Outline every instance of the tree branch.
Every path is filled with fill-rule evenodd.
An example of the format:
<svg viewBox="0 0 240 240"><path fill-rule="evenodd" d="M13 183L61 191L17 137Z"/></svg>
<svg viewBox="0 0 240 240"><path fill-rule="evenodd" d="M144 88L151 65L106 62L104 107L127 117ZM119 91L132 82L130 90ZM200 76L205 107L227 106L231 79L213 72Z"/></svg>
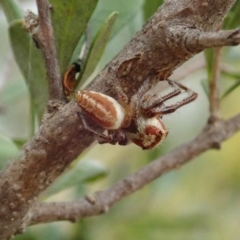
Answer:
<svg viewBox="0 0 240 240"><path fill-rule="evenodd" d="M124 48L89 85L86 89L89 89L107 94L112 96L116 96L116 92L110 79L117 77L129 98L135 93L145 80L151 78L153 86L160 79L165 79L170 76L173 71L188 59L200 51L198 41L196 49L189 39L195 40L190 37L186 43L187 35L191 33L192 29L196 29L205 36L207 32L212 32L218 29L228 11L235 1L233 0L210 0L206 1L198 0L167 0L162 6ZM67 167L70 163L94 141L93 136L84 131L76 114L79 110L78 106L73 100L71 102L58 108L55 113L45 118L40 128L36 134L23 148L18 158L14 161L10 162L0 174L0 239L6 239L13 235L25 227L31 217L30 210L39 194L51 184ZM188 152L191 156L196 149L193 145ZM46 31L46 34L52 42L52 32ZM53 51L52 56L44 54L52 59L57 57ZM57 93L54 98L61 98L61 94ZM218 31L215 36L211 35L214 39L218 38ZM53 74L51 79L60 79ZM46 66L51 72L53 67ZM202 47L204 47L204 41L200 41ZM108 67L111 67L112 71L108 72ZM163 163L170 167L171 163ZM202 141L209 141L208 137ZM212 47L209 43L206 47ZM44 51L52 51L46 48ZM134 184L129 188L135 188ZM50 88L54 85L50 83ZM232 132L228 128L226 131ZM119 191L121 194L121 187Z"/></svg>
<svg viewBox="0 0 240 240"><path fill-rule="evenodd" d="M38 17L30 11L26 12L24 26L30 33L37 43L41 50L43 54L43 59L44 59L47 76L49 91L49 100L51 105L51 101L66 102L66 99L64 93L62 84L62 80L59 66L57 58L57 54L54 39L54 35L52 26L51 22L50 11L50 6L47 0L36 0L38 9Z"/></svg>
<svg viewBox="0 0 240 240"><path fill-rule="evenodd" d="M221 58L222 48L216 48L214 52L214 58L213 71L212 78L210 84L210 114L209 123L213 123L218 120L220 119L220 114L219 110L220 106L220 98L219 94L220 94L219 84L221 69L220 62L221 64Z"/></svg>
<svg viewBox="0 0 240 240"><path fill-rule="evenodd" d="M240 29L235 29L237 30L221 30L217 32L205 32L203 33L198 30L193 30L188 32L186 39L186 48L190 50L191 51L195 51L197 50L202 51L203 49L215 47L232 46L238 45L240 41Z"/></svg>
<svg viewBox="0 0 240 240"><path fill-rule="evenodd" d="M101 214L109 210L114 205L125 197L131 194L149 183L160 176L174 169L178 168L203 152L216 146L220 146L223 141L227 139L240 130L240 114L226 121L219 121L207 126L196 138L178 147L174 150L166 155L148 164L138 171L122 180L121 180L108 189L100 192L97 192L90 196L85 198L70 202L37 203L31 211L31 217L29 225L64 220L76 221L82 218Z"/></svg>

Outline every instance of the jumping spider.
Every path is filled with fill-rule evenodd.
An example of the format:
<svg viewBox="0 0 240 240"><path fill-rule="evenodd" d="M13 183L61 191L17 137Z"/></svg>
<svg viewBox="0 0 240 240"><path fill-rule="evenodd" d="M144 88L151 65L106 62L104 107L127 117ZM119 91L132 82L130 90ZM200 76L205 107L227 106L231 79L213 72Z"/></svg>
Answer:
<svg viewBox="0 0 240 240"><path fill-rule="evenodd" d="M179 108L191 102L196 99L197 94L181 84L171 80L165 79L174 90L162 96L150 94L145 93L149 90L150 84L150 80L146 80L145 82L135 95L129 100L117 80L115 80L115 85L118 96L118 101L111 97L98 92L83 90L78 91L75 95L75 98L82 111L77 114L83 121L84 129L94 134L100 144L106 143L124 145L132 142L144 149L152 149L162 142L168 136L168 131L165 127L161 119L163 115L175 112ZM89 126L84 118L84 114L92 119L103 128L107 130L107 135L96 131ZM170 105L165 105L165 101L166 101L180 94L182 91L188 93L188 96L182 100Z"/></svg>

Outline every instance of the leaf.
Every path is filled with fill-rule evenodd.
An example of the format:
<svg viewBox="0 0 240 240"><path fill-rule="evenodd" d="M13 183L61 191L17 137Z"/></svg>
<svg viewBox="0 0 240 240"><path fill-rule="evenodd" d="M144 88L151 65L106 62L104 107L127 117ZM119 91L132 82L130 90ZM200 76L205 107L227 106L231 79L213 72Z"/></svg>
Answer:
<svg viewBox="0 0 240 240"><path fill-rule="evenodd" d="M228 72L223 70L222 72L225 76L229 77L233 80L235 81L236 80L240 79L240 73L234 72Z"/></svg>
<svg viewBox="0 0 240 240"><path fill-rule="evenodd" d="M51 5L53 6L52 15L52 22L54 30L55 39L60 69L62 76L68 68L73 53L78 43L95 8L97 4L98 0L50 0Z"/></svg>
<svg viewBox="0 0 240 240"><path fill-rule="evenodd" d="M71 187L85 183L85 182L97 179L97 178L105 176L107 173L105 167L98 162L91 160L93 161L87 160L89 161L81 161L76 164L76 165L59 177L44 193L44 197L52 195Z"/></svg>
<svg viewBox="0 0 240 240"><path fill-rule="evenodd" d="M99 0L99 2L96 9L93 14L90 20L90 26L91 36L95 36L102 24L105 20L112 12L117 11L119 14L118 18L114 27L111 34L110 38L114 36L124 25L129 23L130 19L136 14L143 3L143 0L120 0L122 1L114 0Z"/></svg>
<svg viewBox="0 0 240 240"><path fill-rule="evenodd" d="M6 162L13 158L17 156L19 151L15 144L8 138L1 134L0 135L0 170L6 163Z"/></svg>
<svg viewBox="0 0 240 240"><path fill-rule="evenodd" d="M9 35L11 44L16 61L26 81L30 94L30 100L39 122L40 122L45 109L46 104L48 96L46 76L45 70L42 57L41 51L34 46L31 39L27 33L22 29L23 20L14 20L9 26ZM31 114L34 115L34 113Z"/></svg>
<svg viewBox="0 0 240 240"><path fill-rule="evenodd" d="M224 22L224 29L232 29L240 26L240 19L239 15L240 9L240 1L236 1L236 2L233 8L232 8ZM204 50L207 66L207 68L208 78L210 82L212 78L212 73L214 58L214 49L206 49ZM226 52L225 53L226 55Z"/></svg>
<svg viewBox="0 0 240 240"><path fill-rule="evenodd" d="M207 79L203 79L200 81L201 87L202 85L203 90L206 95L207 99L209 96L209 90L210 92L209 87L208 80Z"/></svg>
<svg viewBox="0 0 240 240"><path fill-rule="evenodd" d="M119 13L116 21L111 31L109 38L110 39L118 33L124 25L129 24L129 21L131 21L139 11L143 3L143 0L124 0L120 1L114 0L99 0L99 2L89 22L89 27L87 33L88 37L86 38L90 39L95 38L101 28L103 24L109 16L111 14L116 11ZM74 54L72 58L72 61L76 61L79 55L80 50L83 45L83 39L81 39L78 44L75 50ZM130 32L132 30L135 34L136 30L136 29L129 27ZM84 73L84 69L78 78L78 81ZM83 80L80 84L82 85L84 81ZM90 64L90 60L89 62L86 64ZM85 66L84 67L86 70Z"/></svg>
<svg viewBox="0 0 240 240"><path fill-rule="evenodd" d="M231 86L224 94L222 97L222 99L226 97L228 95L238 87L240 86L240 80L237 80L239 81L235 81L237 82Z"/></svg>
<svg viewBox="0 0 240 240"><path fill-rule="evenodd" d="M206 64L208 76L209 81L211 81L212 77L213 70L214 56L214 49L205 49L204 51L206 62Z"/></svg>
<svg viewBox="0 0 240 240"><path fill-rule="evenodd" d="M109 16L95 37L89 51L87 59L85 65L85 69L83 69L83 75L79 78L81 78L80 82L81 86L90 76L93 72L97 65L103 53L108 42L108 39L111 33L111 31L118 14L117 12L113 12L113 13L109 15Z"/></svg>
<svg viewBox="0 0 240 240"><path fill-rule="evenodd" d="M224 22L224 29L232 29L236 28L240 26L240 19L239 15L240 9L240 1L236 1L235 5L233 7L228 14Z"/></svg>
<svg viewBox="0 0 240 240"><path fill-rule="evenodd" d="M163 0L155 0L153 1L149 0L145 0L143 7L144 16L145 20L146 20L152 16L162 4L163 2Z"/></svg>
<svg viewBox="0 0 240 240"><path fill-rule="evenodd" d="M23 138L13 138L12 141L16 146L16 147L20 148L19 149L23 147L23 146L27 141L27 139Z"/></svg>
<svg viewBox="0 0 240 240"><path fill-rule="evenodd" d="M14 0L1 0L0 3L3 9L5 15L7 19L8 23L10 23L14 20L18 19L22 19L23 18L23 14L22 10L17 4Z"/></svg>

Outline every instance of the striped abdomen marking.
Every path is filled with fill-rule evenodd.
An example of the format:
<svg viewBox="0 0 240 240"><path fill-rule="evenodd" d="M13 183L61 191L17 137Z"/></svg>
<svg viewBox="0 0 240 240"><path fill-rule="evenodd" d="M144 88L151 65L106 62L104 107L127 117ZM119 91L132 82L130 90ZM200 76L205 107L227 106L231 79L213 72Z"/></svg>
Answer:
<svg viewBox="0 0 240 240"><path fill-rule="evenodd" d="M75 98L80 107L93 119L100 125L105 128L108 129L118 129L123 125L125 118L126 114L124 108L114 99L113 98L103 94L97 92L84 90L79 90L75 96Z"/></svg>

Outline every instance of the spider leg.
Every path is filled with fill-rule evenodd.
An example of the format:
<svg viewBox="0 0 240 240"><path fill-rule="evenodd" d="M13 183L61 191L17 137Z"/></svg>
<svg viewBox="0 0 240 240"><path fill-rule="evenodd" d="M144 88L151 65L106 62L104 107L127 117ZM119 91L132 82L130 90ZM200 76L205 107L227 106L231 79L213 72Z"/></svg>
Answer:
<svg viewBox="0 0 240 240"><path fill-rule="evenodd" d="M150 96L153 96L145 93L152 87L151 78L149 77L150 78L146 79L136 93L132 96L131 101L131 102L133 106L133 111L132 116L135 117L137 116L139 109L141 109L142 98L144 97L146 100L148 97L148 100Z"/></svg>
<svg viewBox="0 0 240 240"><path fill-rule="evenodd" d="M169 112L170 111L174 112L177 109L193 101L197 98L198 94L185 86L180 83L172 81L173 80L169 80L167 81L173 82L181 89L185 92L188 93L188 97L184 98L183 100L178 102L175 104L168 106L166 106L166 115L167 113L167 108L169 108ZM174 110L170 110L171 109L176 109Z"/></svg>
<svg viewBox="0 0 240 240"><path fill-rule="evenodd" d="M144 112L151 112L151 109L155 108L162 105L164 102L165 101L174 97L180 94L182 88L184 91L188 91L185 89L187 89L186 87L173 81L168 79L167 79L163 81L167 81L169 85L173 87L174 89L174 90L162 96L159 96L158 99L154 100L152 103L145 106L143 104L141 107ZM146 102L146 101L147 100L143 101ZM181 87L179 86L181 85Z"/></svg>
<svg viewBox="0 0 240 240"><path fill-rule="evenodd" d="M108 130L108 135L111 136L112 140L111 144L114 144L118 143L120 145L126 145L128 144L128 140L125 133L122 130L118 129L120 130Z"/></svg>
<svg viewBox="0 0 240 240"><path fill-rule="evenodd" d="M154 116L159 116L175 112L177 109L193 101L197 98L197 93L194 92L181 84L177 83L176 83L179 87L189 94L189 96L178 102L174 104L166 106L162 106L164 107L158 111L154 111L154 109L150 109L151 115Z"/></svg>
<svg viewBox="0 0 240 240"><path fill-rule="evenodd" d="M96 131L88 125L83 116L83 113L81 112L77 112L78 118L79 116L81 120L83 125L84 130L85 130L95 135L98 142L100 144L111 142L111 140L108 135L106 135L103 133L98 132Z"/></svg>
<svg viewBox="0 0 240 240"><path fill-rule="evenodd" d="M84 130L88 131L93 134L94 134L99 144L102 144L109 143L113 145L114 145L117 143L119 143L121 145L126 145L128 141L123 131L119 130L110 130L106 131L109 133L107 135L103 133L98 132L93 129L88 125L83 116L83 113L81 112L77 112L78 117L80 117L83 124Z"/></svg>

